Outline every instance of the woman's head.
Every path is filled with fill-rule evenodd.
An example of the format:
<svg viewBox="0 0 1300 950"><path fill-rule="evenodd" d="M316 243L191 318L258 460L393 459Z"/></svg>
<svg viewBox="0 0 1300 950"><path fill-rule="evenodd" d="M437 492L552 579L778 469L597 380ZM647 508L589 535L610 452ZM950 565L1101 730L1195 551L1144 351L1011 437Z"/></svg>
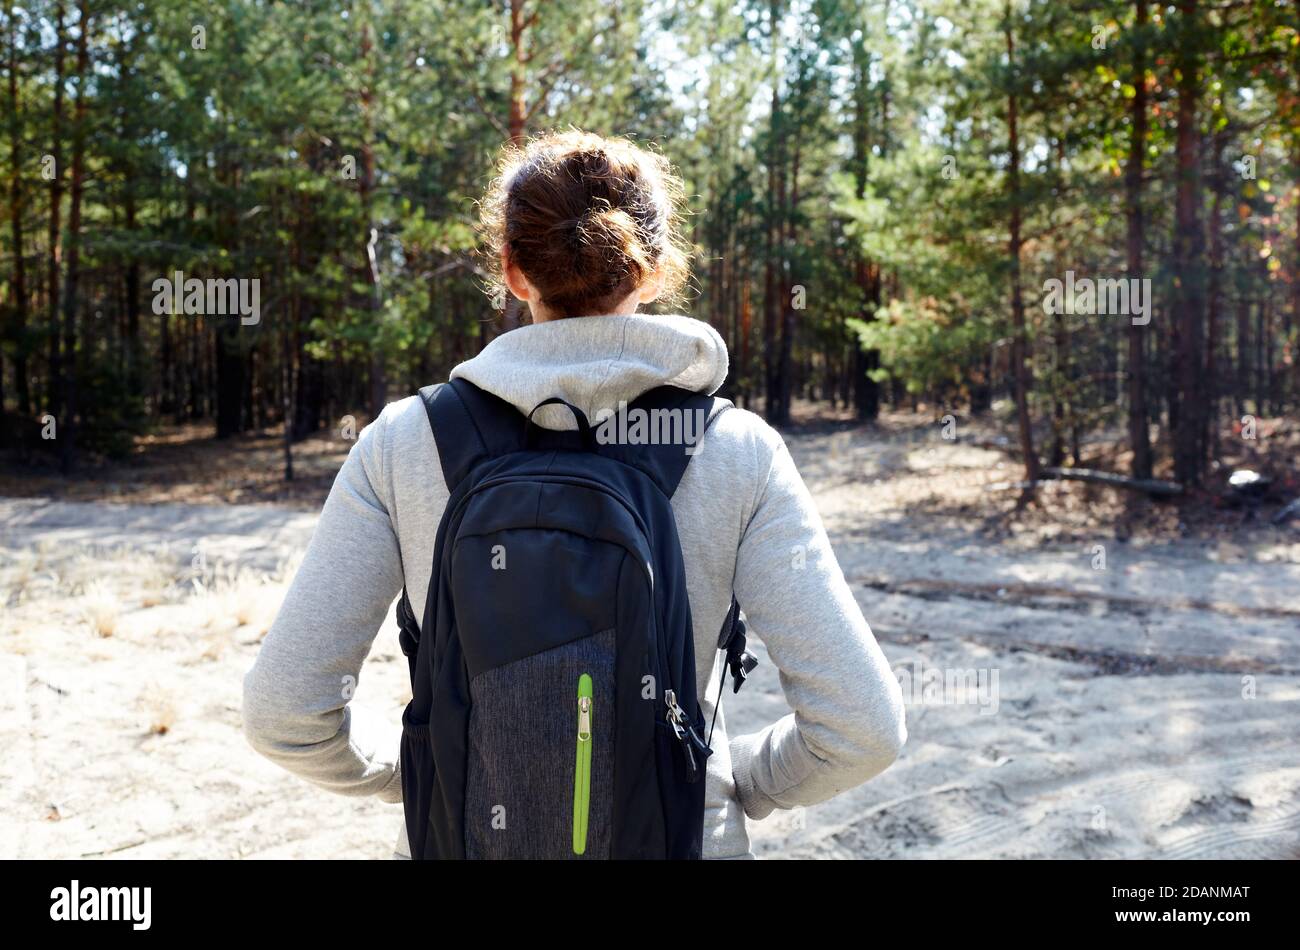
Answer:
<svg viewBox="0 0 1300 950"><path fill-rule="evenodd" d="M528 303L536 320L634 311L638 304L676 296L688 277L688 263L680 232L681 183L662 155L640 148L626 139L605 137L575 130L536 137L521 147L507 147L482 204L481 225L489 256L488 262L498 286Z"/></svg>

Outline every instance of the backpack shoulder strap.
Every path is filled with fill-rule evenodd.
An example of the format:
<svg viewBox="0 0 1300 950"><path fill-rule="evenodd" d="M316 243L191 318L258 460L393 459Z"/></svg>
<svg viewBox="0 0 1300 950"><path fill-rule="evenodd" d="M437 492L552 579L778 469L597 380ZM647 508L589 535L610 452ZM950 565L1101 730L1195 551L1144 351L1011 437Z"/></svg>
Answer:
<svg viewBox="0 0 1300 950"><path fill-rule="evenodd" d="M476 465L485 460L524 448L528 419L511 404L459 378L449 382L423 388L420 393L436 443L448 491L452 491ZM600 454L612 456L645 472L671 498L695 453L693 449L720 414L733 406L730 401L665 385L648 391L628 407L647 411L677 410L704 423L688 432L694 439L687 445L670 443L637 445L613 444L598 446ZM565 433L547 434L551 442L564 443Z"/></svg>
<svg viewBox="0 0 1300 950"><path fill-rule="evenodd" d="M420 393L435 441L448 491L452 492L472 469L484 460L518 450L523 444L525 419L511 404L461 379L454 379L449 382L423 388Z"/></svg>
<svg viewBox="0 0 1300 950"><path fill-rule="evenodd" d="M694 438L686 445L678 443L646 444L622 444L602 446L602 452L640 469L655 482L668 497L672 497L678 485L706 432L723 412L733 407L729 400L664 385L648 391L628 405L629 411L635 409L651 412L661 410L676 410L693 419L704 421L687 433Z"/></svg>

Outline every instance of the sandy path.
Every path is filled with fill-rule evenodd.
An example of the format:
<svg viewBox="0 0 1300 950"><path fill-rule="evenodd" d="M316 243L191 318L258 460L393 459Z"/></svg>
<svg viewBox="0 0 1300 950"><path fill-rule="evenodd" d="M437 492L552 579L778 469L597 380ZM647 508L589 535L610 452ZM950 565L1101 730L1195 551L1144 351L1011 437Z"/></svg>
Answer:
<svg viewBox="0 0 1300 950"><path fill-rule="evenodd" d="M882 445L840 433L790 440L822 508L842 564L893 665L920 681L930 669L958 678L952 689L909 704L909 743L900 761L880 778L823 806L779 813L751 828L757 853L793 856L932 857L1300 857L1300 561L1291 535L1259 545L1128 545L1104 538L989 540L964 519L913 511L906 483L987 463L973 451ZM400 808L321 793L280 772L247 749L239 729L240 682L274 613L292 557L307 543L315 516L263 506L120 505L0 500L0 818L0 856L387 857ZM394 629L384 629L366 665L356 699L397 716L408 693ZM732 731L754 729L786 712L775 672L766 662L740 696L727 699ZM1106 545L1106 570L1095 570L1094 543Z"/></svg>

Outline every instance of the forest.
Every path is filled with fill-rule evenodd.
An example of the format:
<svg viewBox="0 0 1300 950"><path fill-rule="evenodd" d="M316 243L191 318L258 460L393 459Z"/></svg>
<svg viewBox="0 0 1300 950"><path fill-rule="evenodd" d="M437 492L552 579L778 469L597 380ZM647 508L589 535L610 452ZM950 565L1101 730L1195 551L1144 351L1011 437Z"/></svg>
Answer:
<svg viewBox="0 0 1300 950"><path fill-rule="evenodd" d="M4 5L0 27L0 438L8 458L72 471L127 453L140 435L182 423L205 423L218 440L267 429L282 433L287 479L296 443L436 381L492 338L528 320L516 303L486 297L475 209L502 144L570 125L654 145L687 181L694 260L688 313L713 324L729 343L733 368L724 394L782 427L804 401L867 423L889 408L948 414L1000 413L1029 485L1045 471L1098 465L1091 446L1109 439L1115 474L1200 487L1215 479L1223 442L1300 406L1300 16L1293 0L1179 0L1175 3L1037 0L404 0L341 2L27 0Z"/></svg>

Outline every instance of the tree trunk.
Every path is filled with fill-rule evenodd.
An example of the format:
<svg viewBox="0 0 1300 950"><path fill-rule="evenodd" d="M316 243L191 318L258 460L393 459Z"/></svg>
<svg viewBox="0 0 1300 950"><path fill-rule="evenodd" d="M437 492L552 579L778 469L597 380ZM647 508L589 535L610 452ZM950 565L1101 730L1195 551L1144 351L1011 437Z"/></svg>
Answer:
<svg viewBox="0 0 1300 950"><path fill-rule="evenodd" d="M1295 233L1291 288L1291 309L1292 319L1296 327L1300 327L1300 200L1294 203L1295 215ZM1296 397L1300 399L1300 359L1293 359ZM1293 156L1293 167L1300 170L1300 135L1296 135Z"/></svg>
<svg viewBox="0 0 1300 950"><path fill-rule="evenodd" d="M1202 383L1202 390L1206 405L1202 435L1203 465L1217 455L1219 390L1217 354L1220 317L1222 306L1223 237L1222 208L1226 183L1223 165L1227 137L1226 129L1214 134L1210 173L1213 196L1209 219L1210 252L1206 320L1205 360Z"/></svg>
<svg viewBox="0 0 1300 950"><path fill-rule="evenodd" d="M1200 210L1200 187L1198 163L1199 141L1198 113L1200 90L1199 58L1195 50L1194 25L1198 17L1197 0L1180 0L1181 38L1178 60L1180 76L1177 86L1177 99L1175 225L1172 268L1174 280L1173 317L1178 327L1178 345L1175 361L1179 408L1174 437L1174 479L1188 486L1200 485L1203 472L1202 436L1206 417L1206 401L1201 378L1204 368L1204 326L1205 302L1204 247Z"/></svg>
<svg viewBox="0 0 1300 950"><path fill-rule="evenodd" d="M1077 428L1072 404L1072 362L1070 358L1070 329L1067 325L1065 307L1057 307L1051 316L1053 374L1054 378L1050 391L1051 405L1051 437L1047 453L1049 466L1060 466L1065 459L1067 432L1071 437L1073 463L1077 465ZM1064 173L1065 157L1064 133L1056 136L1052 152L1056 163L1052 171L1056 182L1054 186L1058 194ZM1059 240L1053 239L1053 259L1059 263L1063 258ZM1049 228L1055 224L1055 211L1049 211Z"/></svg>
<svg viewBox="0 0 1300 950"><path fill-rule="evenodd" d="M280 340L280 355L281 359L280 376L281 413L283 422L282 443L283 465L283 479L287 482L294 481L293 455L294 419L293 396L294 391L293 368L293 353L291 345L291 334L290 319L281 319Z"/></svg>
<svg viewBox="0 0 1300 950"><path fill-rule="evenodd" d="M856 198L865 198L870 158L870 71L869 54L864 40L854 44L855 67L853 164ZM866 349L854 338L852 364L853 382L852 396L856 415L860 421L874 421L879 417L880 399L879 384L869 375L879 365L879 351ZM873 265L860 253L854 269L855 279L864 300L860 318L867 322L873 321L880 302L879 282L872 279Z"/></svg>
<svg viewBox="0 0 1300 950"><path fill-rule="evenodd" d="M1030 484L1020 498L1021 507L1032 498L1032 485L1038 481L1040 464L1035 450L1028 401L1032 385L1031 371L1028 365L1028 337L1021 279L1022 232L1020 182L1021 159L1018 122L1018 96L1013 87L1007 102L1008 149L1009 157L1007 188L1010 204L1010 220L1008 250L1010 270L1013 339L1012 352L1012 367L1020 449L1025 466L1025 481ZM1006 7L1004 32L1009 65L1013 68L1012 82L1015 82L1015 44L1009 2Z"/></svg>
<svg viewBox="0 0 1300 950"><path fill-rule="evenodd" d="M362 172L359 183L363 225L366 238L363 257L367 295L366 305L370 311L375 334L371 341L370 352L368 408L372 419L378 418L387 401L386 355L383 349L384 343L380 329L382 302L378 255L378 231L372 219L373 192L375 185L375 165L373 143L373 108L375 73L371 25L367 19L362 25L361 40L361 54L364 65L365 77L360 94L363 128L361 149L362 155Z"/></svg>
<svg viewBox="0 0 1300 950"><path fill-rule="evenodd" d="M1064 308L1059 308L1051 315L1052 353L1055 381L1051 388L1051 436L1046 452L1049 466L1059 466L1063 464L1065 453L1065 441L1068 425L1066 417L1065 399L1061 390L1064 385L1069 362L1067 342L1068 336L1064 321Z"/></svg>
<svg viewBox="0 0 1300 950"><path fill-rule="evenodd" d="M523 143L526 133L526 112L525 95L527 55L525 51L525 36L528 25L524 15L524 0L510 0L510 23L512 58L510 85L508 128L511 144L518 145ZM534 0L540 3L544 0Z"/></svg>
<svg viewBox="0 0 1300 950"><path fill-rule="evenodd" d="M159 355L160 369L155 407L157 416L167 416L175 413L174 362L173 345L170 314L165 313L158 315L160 336L160 351Z"/></svg>
<svg viewBox="0 0 1300 950"><path fill-rule="evenodd" d="M16 11L11 8L8 15L9 35L8 87L9 92L10 118L9 128L11 153L10 204L10 219L14 257L14 267L11 291L13 298L13 319L12 336L15 346L14 360L15 391L19 413L24 416L31 415L31 401L29 383L27 325L28 319L28 302L26 282L23 219L22 163L18 77ZM3 415L3 399L0 399L0 415Z"/></svg>
<svg viewBox="0 0 1300 950"><path fill-rule="evenodd" d="M1238 300L1236 306L1236 328L1237 363L1235 388L1235 412L1238 418L1246 412L1246 401L1250 393L1251 373L1250 299L1242 295Z"/></svg>
<svg viewBox="0 0 1300 950"><path fill-rule="evenodd" d="M66 41L64 29L64 7L62 3L55 3L55 39L52 117L52 134L49 154L52 160L52 177L50 181L50 203L47 239L48 244L47 275L48 371L46 401L47 410L57 418L62 413L62 397L66 386L63 375L59 328L60 266L62 182L62 135L64 72Z"/></svg>
<svg viewBox="0 0 1300 950"><path fill-rule="evenodd" d="M68 229L65 238L65 255L67 266L63 303L63 345L65 366L63 395L64 423L61 433L60 469L64 475L71 473L76 461L78 360L76 354L76 317L79 304L80 254L86 131L86 83L89 72L88 36L90 24L86 0L80 0L78 5L79 17L76 69L77 86Z"/></svg>
<svg viewBox="0 0 1300 950"><path fill-rule="evenodd" d="M1128 160L1125 172L1125 198L1127 226L1126 268L1129 280L1141 279L1143 275L1144 219L1142 200L1144 166L1147 135L1147 103L1145 34L1135 41L1132 81L1135 91L1130 107L1131 128ZM1132 455L1130 470L1134 478L1145 479L1151 476L1152 464L1146 391L1146 365L1145 340L1148 326L1136 325L1130 320L1127 328L1128 362L1129 442ZM1148 23L1148 0L1137 0L1135 7L1135 30L1143 35Z"/></svg>
<svg viewBox="0 0 1300 950"><path fill-rule="evenodd" d="M789 199L787 204L783 174L782 200L785 231L783 243L783 258L789 261L787 286L783 288L783 316L781 329L778 390L780 424L787 425L791 422L791 408L794 385L793 351L796 328L796 314L792 298L793 284L798 282L789 252L796 245L795 218L799 201L798 179L800 160L799 137L797 131L793 138L795 143L792 158Z"/></svg>
<svg viewBox="0 0 1300 950"><path fill-rule="evenodd" d="M763 320L763 349L765 416L772 423L779 422L780 410L777 373L777 318L780 302L779 265L781 250L779 163L780 110L779 77L776 72L777 10L775 2L771 6L771 24L773 55L770 139L767 158L768 170L766 222L766 248Z"/></svg>
<svg viewBox="0 0 1300 950"><path fill-rule="evenodd" d="M1267 293L1263 293L1256 302L1255 311L1255 325L1252 339L1253 347L1251 385L1250 391L1253 398L1255 415L1262 415L1265 396L1263 382L1265 361Z"/></svg>
<svg viewBox="0 0 1300 950"><path fill-rule="evenodd" d="M216 436L222 439L238 434L244 427L244 403L246 392L246 374L249 360L242 348L239 321L226 316L208 315L213 329L211 367L215 374L216 406ZM238 245L237 214L240 183L240 163L223 150L217 164L218 181L224 181L226 193L212 216L217 222L217 245L230 250Z"/></svg>
<svg viewBox="0 0 1300 950"><path fill-rule="evenodd" d="M125 278L126 346L126 375L128 392L133 397L140 397L144 391L143 345L140 335L140 312L141 269L139 256L132 254L128 264ZM134 186L128 180L125 213L126 231L133 236L136 226L135 196L129 190Z"/></svg>
<svg viewBox="0 0 1300 950"><path fill-rule="evenodd" d="M245 391L245 374L247 361L242 353L238 333L239 321L227 318L217 317L214 351L214 366L216 377L216 435L218 439L224 439L239 433L243 425L243 406ZM198 413L203 414L202 406L195 406Z"/></svg>

